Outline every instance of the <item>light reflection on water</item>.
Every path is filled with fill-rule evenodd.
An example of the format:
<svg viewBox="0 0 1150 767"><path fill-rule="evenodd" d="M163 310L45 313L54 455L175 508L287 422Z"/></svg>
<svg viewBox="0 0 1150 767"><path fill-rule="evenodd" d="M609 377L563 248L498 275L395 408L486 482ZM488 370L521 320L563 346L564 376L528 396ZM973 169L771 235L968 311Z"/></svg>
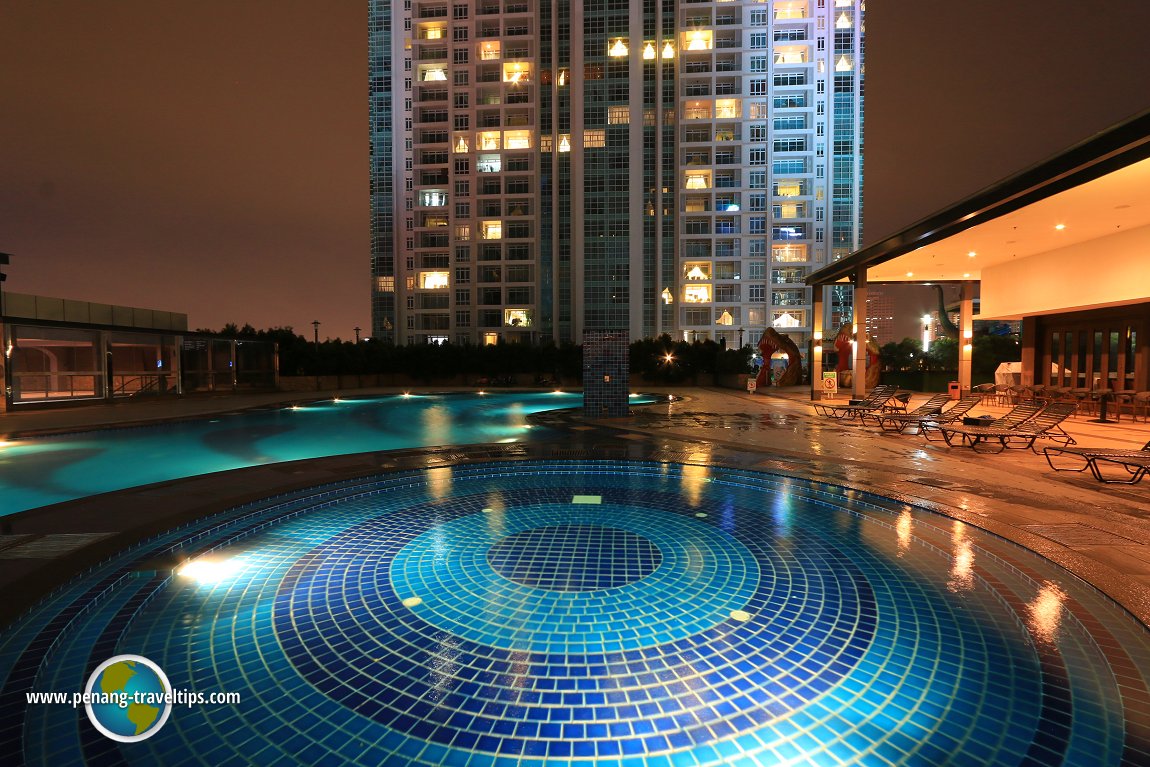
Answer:
<svg viewBox="0 0 1150 767"><path fill-rule="evenodd" d="M580 406L583 397L577 393L489 393L481 397L475 394L411 395L336 400L136 428L110 429L4 442L0 450L0 515L139 485L263 464L369 451L547 438L547 428L528 429L527 416L541 411Z"/></svg>

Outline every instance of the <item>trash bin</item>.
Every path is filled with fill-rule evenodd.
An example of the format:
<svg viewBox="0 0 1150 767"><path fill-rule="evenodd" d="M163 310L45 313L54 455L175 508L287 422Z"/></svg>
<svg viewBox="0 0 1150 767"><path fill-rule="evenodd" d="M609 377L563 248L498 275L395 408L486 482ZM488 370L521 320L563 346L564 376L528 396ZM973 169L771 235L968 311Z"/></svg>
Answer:
<svg viewBox="0 0 1150 767"><path fill-rule="evenodd" d="M960 383L956 381L950 381L948 384L948 391L950 399L956 400L960 399Z"/></svg>

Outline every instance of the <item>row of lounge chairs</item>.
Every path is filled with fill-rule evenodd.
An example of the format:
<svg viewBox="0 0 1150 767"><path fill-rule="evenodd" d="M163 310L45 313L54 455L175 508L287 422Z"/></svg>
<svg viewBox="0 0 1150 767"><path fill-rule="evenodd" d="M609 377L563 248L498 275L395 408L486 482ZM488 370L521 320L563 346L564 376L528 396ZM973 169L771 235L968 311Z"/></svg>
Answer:
<svg viewBox="0 0 1150 767"><path fill-rule="evenodd" d="M1015 406L1007 414L984 425L958 424L928 424L923 426L923 433L929 440L931 431L938 431L949 447L959 446L968 447L977 452L988 452L999 453L1009 448L1033 450L1038 439L1049 439L1063 445L1075 445L1075 441L1060 425L1077 410L1075 404L1067 402L1055 402L1045 406L1039 403L1028 403Z"/></svg>
<svg viewBox="0 0 1150 767"><path fill-rule="evenodd" d="M1007 449L1030 449L1037 453L1035 446L1040 439L1050 439L1057 446L1046 447L1043 452L1050 466L1057 471L1090 471L1098 481L1133 484L1150 474L1150 441L1140 449L1078 447L1073 437L1062 428L1062 423L1076 411L1076 403L1060 401L1047 403L1031 401L1018 404L1003 416L983 423L971 423L966 414L984 399L976 392L957 400L948 409L949 397L943 394L934 395L912 411L905 411L906 398L901 400L902 407L892 403L898 392L894 386L878 386L866 398L849 405L813 404L818 415L843 420L857 419L861 424L871 419L884 431L901 433L913 425L929 440L942 440L950 447L967 447L977 452L1000 453ZM1123 467L1125 474L1117 477L1104 474L1102 465Z"/></svg>

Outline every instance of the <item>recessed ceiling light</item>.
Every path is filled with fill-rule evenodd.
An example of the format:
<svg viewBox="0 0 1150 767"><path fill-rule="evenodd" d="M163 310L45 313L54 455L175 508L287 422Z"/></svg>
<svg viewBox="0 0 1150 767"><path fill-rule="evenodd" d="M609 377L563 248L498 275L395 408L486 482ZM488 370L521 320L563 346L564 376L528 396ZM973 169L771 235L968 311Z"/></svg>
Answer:
<svg viewBox="0 0 1150 767"><path fill-rule="evenodd" d="M1055 229L1060 231L1065 229L1066 225L1061 223L1054 226Z"/></svg>
<svg viewBox="0 0 1150 767"><path fill-rule="evenodd" d="M968 278L971 276L970 273L964 273L963 276L964 278Z"/></svg>
<svg viewBox="0 0 1150 767"><path fill-rule="evenodd" d="M976 256L978 254L974 251L969 251L967 255L972 258Z"/></svg>
<svg viewBox="0 0 1150 767"><path fill-rule="evenodd" d="M907 277L913 277L914 275L914 273L910 271L909 270L906 274Z"/></svg>

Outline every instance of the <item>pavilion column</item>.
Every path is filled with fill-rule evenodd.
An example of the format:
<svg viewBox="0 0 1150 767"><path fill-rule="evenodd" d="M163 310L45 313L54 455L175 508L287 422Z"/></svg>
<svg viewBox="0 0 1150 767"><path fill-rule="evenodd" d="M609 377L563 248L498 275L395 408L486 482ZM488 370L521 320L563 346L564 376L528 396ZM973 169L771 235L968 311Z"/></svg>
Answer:
<svg viewBox="0 0 1150 767"><path fill-rule="evenodd" d="M9 366L10 362L7 352L9 342L8 342L6 326L3 315L0 308L0 386L3 390L0 394L0 414L7 412L9 405L9 400L12 395L11 372Z"/></svg>
<svg viewBox="0 0 1150 767"><path fill-rule="evenodd" d="M853 381L852 390L854 398L860 399L866 396L866 365L867 359L866 332L867 275L865 266L860 266L855 274L853 299L854 349L854 361L852 377Z"/></svg>
<svg viewBox="0 0 1150 767"><path fill-rule="evenodd" d="M958 375L960 393L964 395L970 392L972 385L973 299L974 287L973 281L963 281L961 285L959 328L960 341Z"/></svg>
<svg viewBox="0 0 1150 767"><path fill-rule="evenodd" d="M823 311L823 306L825 290L823 285L815 285L812 289L812 337L809 366L810 372L811 400L818 400L822 398L823 350L822 343L824 326Z"/></svg>

